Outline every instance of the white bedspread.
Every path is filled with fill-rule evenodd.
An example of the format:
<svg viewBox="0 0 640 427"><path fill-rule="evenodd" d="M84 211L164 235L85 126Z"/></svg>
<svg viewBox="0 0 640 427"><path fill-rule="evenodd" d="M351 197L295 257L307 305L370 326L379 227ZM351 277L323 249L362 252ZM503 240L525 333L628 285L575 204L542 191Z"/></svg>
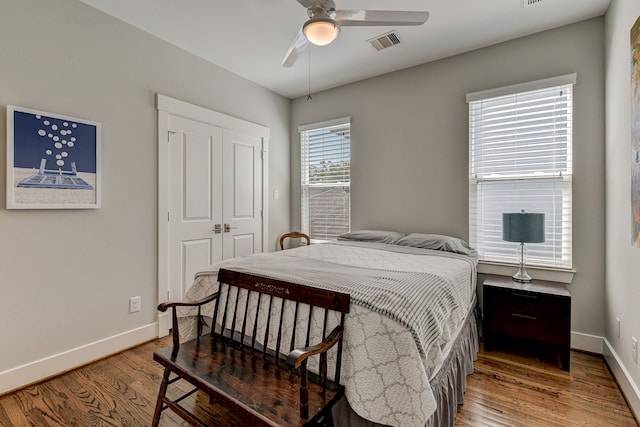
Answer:
<svg viewBox="0 0 640 427"><path fill-rule="evenodd" d="M217 271L222 267L261 274L268 270L271 277L306 284L320 283L320 277L331 278L331 269L335 277L342 271L351 273L352 279L334 279L331 286L335 289L352 293L351 310L346 319L343 357L342 382L345 386L347 399L356 413L373 422L396 426L423 426L437 407L428 381L446 357L451 342L458 332L465 317L475 302L476 263L474 259L460 255L393 245L337 242L302 247L290 250L223 261L198 274L185 299L191 302L218 290ZM431 290L421 296L420 290L413 289L400 303L390 303L400 308L395 314L388 312L388 307L374 300L388 298L390 282L407 276L420 285L416 278L423 276L430 286L447 287L441 296L431 296ZM301 258L319 260L318 267L304 277L297 271L293 273L278 265L294 265L288 261ZM374 280L370 290L364 289L353 276L351 267L361 267L363 277L373 277L372 272L379 271L380 280ZM193 323L180 323L181 333L188 337L194 333ZM438 299L434 307L415 305ZM438 313L438 320L424 320ZM181 316L194 315L188 311L182 311ZM431 313L422 318L414 313ZM348 284L353 283L354 287L350 292Z"/></svg>

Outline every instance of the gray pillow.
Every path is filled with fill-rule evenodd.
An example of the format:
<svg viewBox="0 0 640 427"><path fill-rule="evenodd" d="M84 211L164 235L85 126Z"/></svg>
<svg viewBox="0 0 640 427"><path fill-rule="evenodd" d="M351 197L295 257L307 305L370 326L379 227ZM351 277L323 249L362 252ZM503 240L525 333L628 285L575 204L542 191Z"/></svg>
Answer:
<svg viewBox="0 0 640 427"><path fill-rule="evenodd" d="M406 235L407 234L392 231L376 230L358 230L343 234L337 237L337 240L348 241L374 242L379 243L393 244Z"/></svg>
<svg viewBox="0 0 640 427"><path fill-rule="evenodd" d="M477 251L469 246L467 242L459 238L444 235L412 233L402 238L396 242L397 245L428 249L438 250L462 254L466 255L477 256Z"/></svg>

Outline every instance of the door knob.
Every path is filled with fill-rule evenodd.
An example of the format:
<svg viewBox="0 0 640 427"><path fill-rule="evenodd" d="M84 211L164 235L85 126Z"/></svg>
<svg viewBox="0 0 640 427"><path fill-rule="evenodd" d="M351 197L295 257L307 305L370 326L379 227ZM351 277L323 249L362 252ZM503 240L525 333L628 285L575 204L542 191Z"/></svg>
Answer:
<svg viewBox="0 0 640 427"><path fill-rule="evenodd" d="M214 228L213 230L215 234L220 234L222 232L221 228L221 224L214 224Z"/></svg>
<svg viewBox="0 0 640 427"><path fill-rule="evenodd" d="M230 232L232 228L233 229L237 229L237 227L231 227L230 224L226 223L224 225L224 232Z"/></svg>

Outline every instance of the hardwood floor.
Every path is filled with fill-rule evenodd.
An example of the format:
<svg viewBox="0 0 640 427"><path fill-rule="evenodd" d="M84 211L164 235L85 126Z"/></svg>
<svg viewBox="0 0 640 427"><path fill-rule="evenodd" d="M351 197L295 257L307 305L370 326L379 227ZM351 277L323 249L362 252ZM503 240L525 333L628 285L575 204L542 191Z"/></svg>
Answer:
<svg viewBox="0 0 640 427"><path fill-rule="evenodd" d="M69 372L45 382L30 386L13 393L0 397L0 426L4 427L103 426L149 426L152 420L155 403L163 371L160 365L153 361L152 354L155 350L171 346L170 336L162 339L153 341ZM185 405L196 405L200 402L203 409L197 414L212 425L221 426L240 426L233 416L217 404L210 408L207 396L197 394L185 401ZM171 411L165 411L160 422L160 427L190 426Z"/></svg>
<svg viewBox="0 0 640 427"><path fill-rule="evenodd" d="M459 407L455 426L563 426L636 426L635 421L601 357L594 355L571 351L571 373L561 370L555 359L544 354L532 357L521 352L496 349L491 352L480 351L474 373L468 377L465 404ZM151 420L162 370L152 359L153 350L171 345L168 336L75 370L49 380L0 397L0 427L21 426L148 426ZM237 426L237 421L221 406L204 409L212 425ZM165 410L160 425L166 427L187 425L173 413ZM208 400L202 396L192 398L191 404L205 407Z"/></svg>
<svg viewBox="0 0 640 427"><path fill-rule="evenodd" d="M464 399L464 405L459 406L455 426L519 426L525 427L608 426L637 426L629 408L602 357L594 354L570 351L571 372L562 371L556 354L537 348L502 348L486 353L481 347L473 374L467 377L467 388Z"/></svg>

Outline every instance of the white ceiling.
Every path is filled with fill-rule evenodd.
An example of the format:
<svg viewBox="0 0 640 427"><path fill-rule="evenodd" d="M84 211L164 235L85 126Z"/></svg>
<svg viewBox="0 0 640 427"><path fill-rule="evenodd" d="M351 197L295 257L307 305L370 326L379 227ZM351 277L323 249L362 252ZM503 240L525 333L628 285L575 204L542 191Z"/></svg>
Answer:
<svg viewBox="0 0 640 427"><path fill-rule="evenodd" d="M86 3L243 77L289 98L307 95L310 74L311 91L314 92L450 56L526 35L602 15L606 12L610 0L337 0L336 9L405 10L429 11L431 17L424 25L415 27L343 27L339 38L325 47L314 46L302 55L292 68L281 68L282 60L297 32L307 18L306 9L295 0L80 0ZM378 52L365 41L393 29L402 43ZM525 8L523 2L534 3Z"/></svg>

